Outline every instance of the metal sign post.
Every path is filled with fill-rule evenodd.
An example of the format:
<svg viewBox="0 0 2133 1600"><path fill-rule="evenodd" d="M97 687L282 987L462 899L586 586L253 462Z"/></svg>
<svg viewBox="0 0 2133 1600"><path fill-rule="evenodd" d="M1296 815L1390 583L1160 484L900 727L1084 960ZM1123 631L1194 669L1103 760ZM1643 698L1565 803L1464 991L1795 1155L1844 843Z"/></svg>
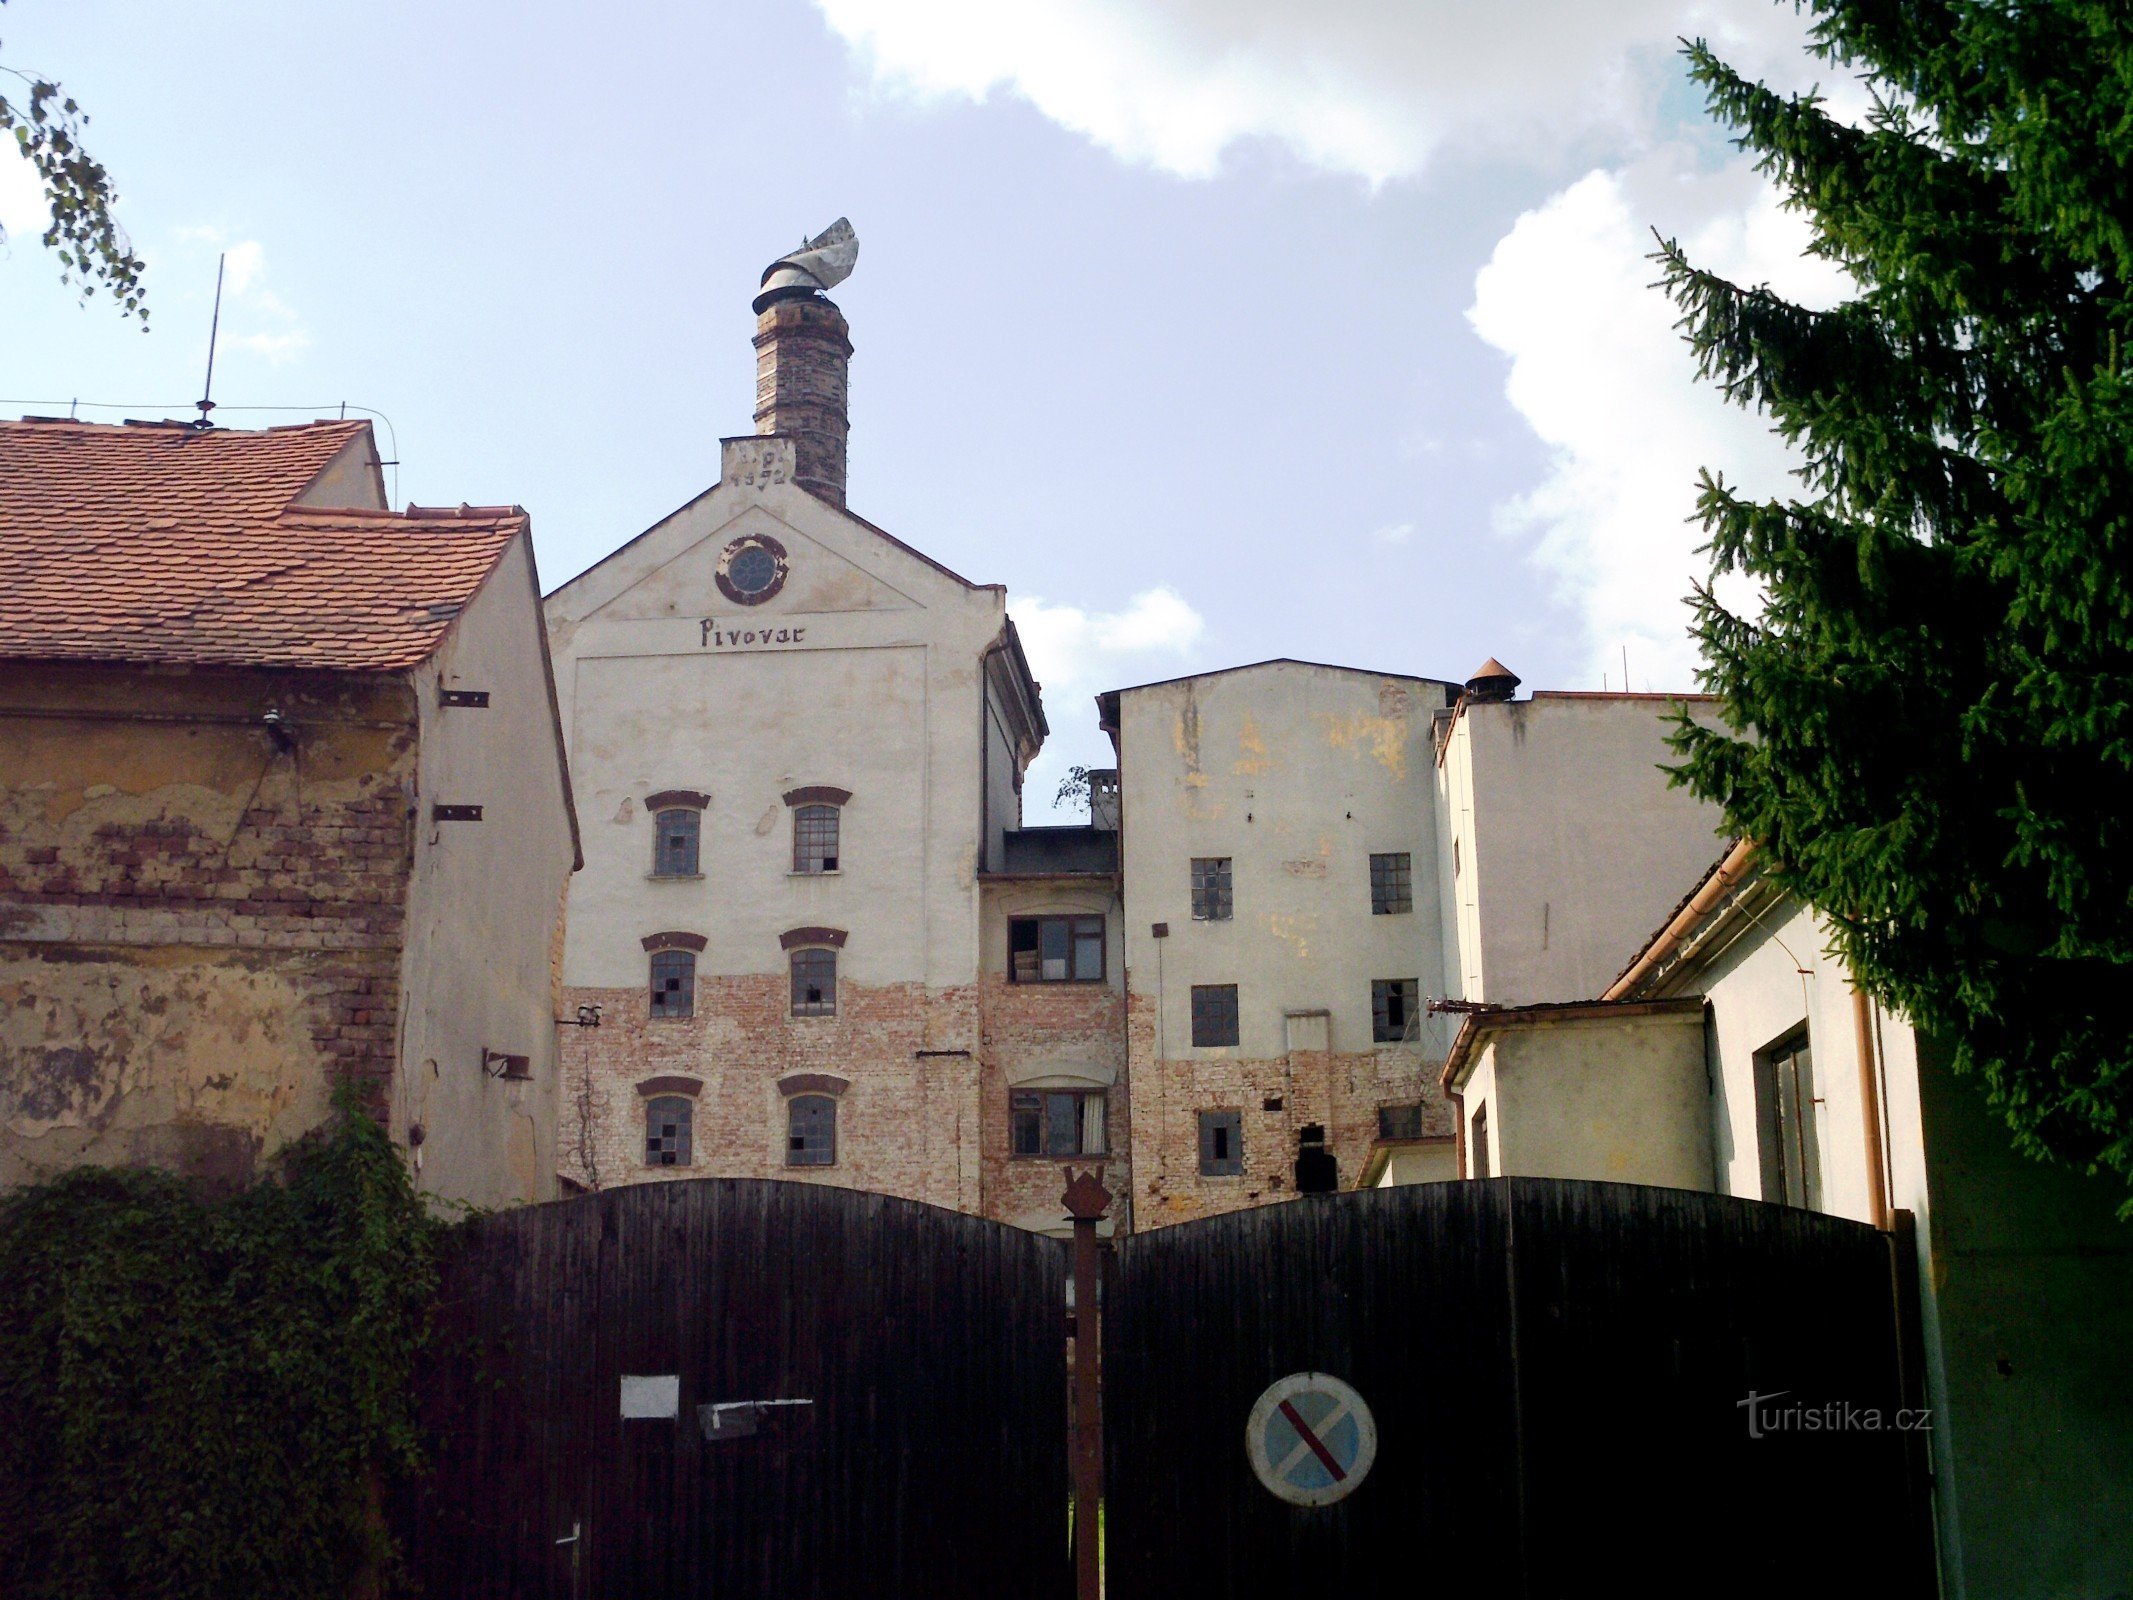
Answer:
<svg viewBox="0 0 2133 1600"><path fill-rule="evenodd" d="M1103 1465L1099 1368L1100 1364L1099 1263L1096 1226L1112 1199L1094 1169L1071 1176L1062 1199L1073 1222L1074 1441L1072 1463L1077 1600L1101 1600L1100 1538Z"/></svg>

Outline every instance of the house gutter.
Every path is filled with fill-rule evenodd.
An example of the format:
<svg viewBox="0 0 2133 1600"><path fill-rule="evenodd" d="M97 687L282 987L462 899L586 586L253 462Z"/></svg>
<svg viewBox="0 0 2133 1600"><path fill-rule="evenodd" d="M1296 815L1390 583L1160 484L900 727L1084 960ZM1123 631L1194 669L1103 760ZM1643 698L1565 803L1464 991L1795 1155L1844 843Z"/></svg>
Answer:
<svg viewBox="0 0 2133 1600"><path fill-rule="evenodd" d="M1614 1001L1628 998L1662 966L1742 881L1751 869L1756 852L1755 842L1745 837L1735 844L1704 884L1639 955L1634 963L1602 993L1601 1000Z"/></svg>

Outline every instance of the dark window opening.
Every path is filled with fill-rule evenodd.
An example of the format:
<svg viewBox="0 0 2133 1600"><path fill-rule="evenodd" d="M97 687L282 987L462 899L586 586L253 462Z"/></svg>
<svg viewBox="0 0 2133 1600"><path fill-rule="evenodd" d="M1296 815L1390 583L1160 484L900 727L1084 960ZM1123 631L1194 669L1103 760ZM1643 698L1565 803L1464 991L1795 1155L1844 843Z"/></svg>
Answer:
<svg viewBox="0 0 2133 1600"><path fill-rule="evenodd" d="M677 808L657 812L653 872L654 877L694 877L699 871L700 813L693 809Z"/></svg>
<svg viewBox="0 0 2133 1600"><path fill-rule="evenodd" d="M1372 981L1373 1042L1398 1043L1407 1037L1408 1030L1417 1017L1418 979L1378 979Z"/></svg>
<svg viewBox="0 0 2133 1600"><path fill-rule="evenodd" d="M807 804L794 808L794 848L793 869L795 873L815 875L839 871L840 807L824 804Z"/></svg>
<svg viewBox="0 0 2133 1600"><path fill-rule="evenodd" d="M1239 1042L1239 1011L1238 986L1231 985L1196 985L1191 987L1191 1042L1196 1047L1236 1046Z"/></svg>
<svg viewBox="0 0 2133 1600"><path fill-rule="evenodd" d="M1009 924L1010 980L1016 983L1079 981L1100 981L1106 976L1104 922L1101 916L1059 916L1011 919Z"/></svg>
<svg viewBox="0 0 2133 1600"><path fill-rule="evenodd" d="M1201 1111L1198 1115L1199 1139L1199 1171L1202 1176L1220 1176L1241 1175L1243 1171L1242 1138L1242 1117L1239 1111Z"/></svg>
<svg viewBox="0 0 2133 1600"><path fill-rule="evenodd" d="M1419 1102L1410 1104L1381 1106L1378 1111L1379 1139L1389 1141L1418 1140L1424 1137L1423 1106Z"/></svg>
<svg viewBox="0 0 2133 1600"><path fill-rule="evenodd" d="M1232 858L1192 858L1191 863L1192 916L1196 920L1231 920L1233 916Z"/></svg>
<svg viewBox="0 0 2133 1600"><path fill-rule="evenodd" d="M836 1157L836 1099L823 1095L797 1096L788 1102L788 1140L786 1164L790 1166L825 1166L834 1164Z"/></svg>
<svg viewBox="0 0 2133 1600"><path fill-rule="evenodd" d="M661 1096L647 1102L646 1164L656 1166L685 1166L693 1163L692 1132L693 1106L689 1099L676 1096Z"/></svg>
<svg viewBox="0 0 2133 1600"><path fill-rule="evenodd" d="M650 961L650 1015L661 1020L693 1017L693 983L695 955L687 951L662 951L652 954Z"/></svg>
<svg viewBox="0 0 2133 1600"><path fill-rule="evenodd" d="M1469 1165L1472 1177L1484 1179L1491 1177L1491 1157L1489 1143L1487 1108L1485 1104L1476 1110L1471 1121L1469 1148Z"/></svg>
<svg viewBox="0 0 2133 1600"><path fill-rule="evenodd" d="M1797 1031L1754 1057L1758 1148L1762 1178L1762 1198L1768 1202L1816 1210L1821 1209L1821 1187L1815 1113L1816 1098L1809 1039L1805 1031Z"/></svg>
<svg viewBox="0 0 2133 1600"><path fill-rule="evenodd" d="M1020 1090L1010 1093L1011 1149L1016 1156L1094 1156L1106 1153L1105 1127L1106 1095L1100 1091L1042 1091Z"/></svg>
<svg viewBox="0 0 2133 1600"><path fill-rule="evenodd" d="M803 948L791 954L791 1014L795 1016L831 1016L836 1014L836 951L824 948Z"/></svg>
<svg viewBox="0 0 2133 1600"><path fill-rule="evenodd" d="M1321 1124L1307 1124L1298 1131L1298 1153L1292 1168L1296 1190L1301 1194L1336 1193L1339 1187L1338 1162L1336 1155L1327 1145L1325 1130Z"/></svg>
<svg viewBox="0 0 2133 1600"><path fill-rule="evenodd" d="M1391 914L1412 913L1412 887L1411 854L1404 852L1372 854L1369 859L1372 914Z"/></svg>

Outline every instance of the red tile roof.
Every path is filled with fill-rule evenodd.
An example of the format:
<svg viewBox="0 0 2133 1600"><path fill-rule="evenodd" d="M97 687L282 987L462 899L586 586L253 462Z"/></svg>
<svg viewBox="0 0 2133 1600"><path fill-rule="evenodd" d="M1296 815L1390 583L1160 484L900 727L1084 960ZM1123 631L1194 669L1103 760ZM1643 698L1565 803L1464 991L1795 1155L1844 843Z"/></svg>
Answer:
<svg viewBox="0 0 2133 1600"><path fill-rule="evenodd" d="M430 654L528 520L517 507L389 512L294 506L328 463L369 427L366 422L325 422L251 432L155 425L0 422L0 658L372 670L412 667Z"/></svg>

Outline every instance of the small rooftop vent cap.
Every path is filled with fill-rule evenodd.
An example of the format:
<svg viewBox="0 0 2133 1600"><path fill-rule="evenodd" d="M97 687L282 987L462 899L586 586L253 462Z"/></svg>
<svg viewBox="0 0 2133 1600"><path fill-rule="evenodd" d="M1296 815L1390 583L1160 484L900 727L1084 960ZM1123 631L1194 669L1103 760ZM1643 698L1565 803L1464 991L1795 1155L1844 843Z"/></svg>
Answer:
<svg viewBox="0 0 2133 1600"><path fill-rule="evenodd" d="M1492 656L1487 660L1470 676L1465 685L1467 698L1479 702L1509 701L1522 680Z"/></svg>

